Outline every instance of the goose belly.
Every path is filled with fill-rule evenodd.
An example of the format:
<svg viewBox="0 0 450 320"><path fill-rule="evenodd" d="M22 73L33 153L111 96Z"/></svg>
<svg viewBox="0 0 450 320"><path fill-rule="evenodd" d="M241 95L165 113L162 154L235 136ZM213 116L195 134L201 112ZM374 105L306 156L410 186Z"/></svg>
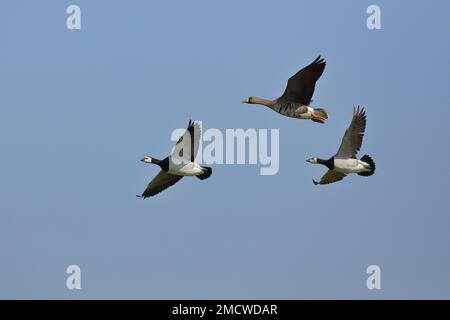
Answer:
<svg viewBox="0 0 450 320"><path fill-rule="evenodd" d="M199 175L203 173L201 166L196 163L186 161L180 162L180 160L173 160L171 159L169 163L169 168L168 173L175 175L186 176L195 176Z"/></svg>
<svg viewBox="0 0 450 320"><path fill-rule="evenodd" d="M334 162L334 170L338 172L345 173L358 173L368 171L371 171L367 168L371 166L362 161L357 159L335 159Z"/></svg>
<svg viewBox="0 0 450 320"><path fill-rule="evenodd" d="M307 108L307 111L302 113L298 113L295 117L300 119L304 119L309 120L311 119L311 113L313 112L313 108L309 107L305 107Z"/></svg>
<svg viewBox="0 0 450 320"><path fill-rule="evenodd" d="M277 112L285 116L300 119L311 119L311 114L313 110L313 108L299 104L293 103L281 103L283 104L279 104L275 105L272 109Z"/></svg>

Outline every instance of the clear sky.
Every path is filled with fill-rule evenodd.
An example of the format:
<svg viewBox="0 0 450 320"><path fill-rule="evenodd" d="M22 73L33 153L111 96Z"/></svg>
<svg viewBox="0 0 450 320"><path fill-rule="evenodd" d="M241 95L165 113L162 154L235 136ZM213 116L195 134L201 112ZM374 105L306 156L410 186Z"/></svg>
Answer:
<svg viewBox="0 0 450 320"><path fill-rule="evenodd" d="M450 298L450 215L449 194L450 82L449 1L191 1L6 1L0 1L0 164L0 298L147 298L151 299L246 298L290 299L313 298ZM159 168L138 162L145 154L163 158L172 149L171 130L186 126L189 119L202 120L204 128L278 128L280 132L280 169L277 175L261 176L257 165L215 165L210 180L186 178L163 193L145 201L136 198ZM283 117L263 107L244 105L239 102L251 94L272 99L282 94L287 78L321 54L328 64L316 88L313 105L326 107L332 116L325 125ZM304 162L309 156L329 157L336 152L343 134L351 119L352 107L360 103L367 109L368 124L361 154L370 153L378 166L373 177L351 176L333 185L316 187L311 183L325 172L325 168ZM66 267L73 264L82 267L82 290L66 289ZM82 30L66 29L66 9L71 3L81 6ZM381 267L382 290L366 289L366 267L374 264ZM380 5L382 30L367 30L367 8L371 3Z"/></svg>

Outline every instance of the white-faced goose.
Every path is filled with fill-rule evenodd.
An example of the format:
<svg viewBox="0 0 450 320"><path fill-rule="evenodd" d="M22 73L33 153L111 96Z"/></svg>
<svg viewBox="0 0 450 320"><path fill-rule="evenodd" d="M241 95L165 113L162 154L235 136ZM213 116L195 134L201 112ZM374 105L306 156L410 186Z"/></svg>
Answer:
<svg viewBox="0 0 450 320"><path fill-rule="evenodd" d="M147 156L142 159L143 163L156 164L162 169L158 174L148 185L142 195L136 195L145 199L145 198L153 196L157 194L178 182L183 176L195 176L202 180L209 178L212 173L212 169L209 167L201 166L194 161L198 151L200 135L201 131L199 123L189 121L188 127L185 133L180 138L176 144L170 155L162 160Z"/></svg>
<svg viewBox="0 0 450 320"><path fill-rule="evenodd" d="M320 78L325 68L326 62L319 56L309 65L300 70L288 80L287 86L282 96L277 99L273 100L264 99L256 97L250 97L241 102L251 104L258 104L266 106L279 113L285 116L300 119L309 119L315 122L324 123L327 118L328 120L328 114L326 110L322 108L313 108L309 106L312 101L312 98L315 88L316 81Z"/></svg>
<svg viewBox="0 0 450 320"><path fill-rule="evenodd" d="M370 176L374 174L376 168L373 159L368 155L364 155L359 161L356 156L361 147L366 125L366 117L364 108L357 107L359 108L354 108L352 121L345 133L338 151L336 155L327 160L325 160L315 157L309 159L306 161L315 164L321 164L325 166L330 170L323 176L319 182L313 180L315 185L322 184L328 184L342 180L348 173L356 173L361 176Z"/></svg>

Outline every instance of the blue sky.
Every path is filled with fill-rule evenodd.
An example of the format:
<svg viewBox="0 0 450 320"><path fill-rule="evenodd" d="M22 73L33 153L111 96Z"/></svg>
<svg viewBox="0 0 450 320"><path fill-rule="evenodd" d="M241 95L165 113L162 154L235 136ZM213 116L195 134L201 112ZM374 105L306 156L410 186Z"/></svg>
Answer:
<svg viewBox="0 0 450 320"><path fill-rule="evenodd" d="M0 145L2 158L0 169L0 298L136 298L143 299L258 298L279 299L330 298L450 298L450 247L448 187L450 73L449 2L335 1L76 1L1 1L0 6L0 33L3 45L0 54ZM143 201L135 197L159 170L138 161L147 154L163 158L172 148L171 130L186 126L188 119L202 120L204 128L280 128L280 172L275 176L260 176L258 165L215 165L210 180L185 179L159 196ZM328 65L315 90L314 105L326 107L331 115L326 125L286 118L261 107L244 105L239 102L251 94L272 99L282 94L287 78L321 53ZM328 157L336 152L343 134L351 119L352 107L359 104L367 109L368 124L361 154L370 153L377 165L376 174L369 178L353 176L331 186L315 187L310 180L320 178L326 169L304 162L310 156ZM74 263L82 269L82 290L67 291L65 269ZM66 28L66 9L71 3L81 6L82 30L70 31ZM366 29L366 7L375 3L381 7L382 30ZM380 265L382 273L382 290L366 289L367 265Z"/></svg>

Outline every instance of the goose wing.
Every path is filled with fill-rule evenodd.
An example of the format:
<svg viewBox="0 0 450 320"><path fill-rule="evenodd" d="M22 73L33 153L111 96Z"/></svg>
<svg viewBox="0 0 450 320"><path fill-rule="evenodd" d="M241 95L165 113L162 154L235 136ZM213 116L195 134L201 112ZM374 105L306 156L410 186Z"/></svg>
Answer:
<svg viewBox="0 0 450 320"><path fill-rule="evenodd" d="M197 122L192 122L190 119L188 126L185 132L179 139L172 151L171 156L175 158L181 159L193 162L197 154L199 146L201 131L200 124Z"/></svg>
<svg viewBox="0 0 450 320"><path fill-rule="evenodd" d="M157 194L178 182L182 177L182 176L173 175L161 170L158 175L156 175L154 179L149 183L147 187L144 191L141 196L137 196L145 199L145 198L153 196Z"/></svg>
<svg viewBox="0 0 450 320"><path fill-rule="evenodd" d="M346 175L345 173L336 172L332 170L328 170L322 177L320 181L318 182L314 180L313 181L314 184L316 185L321 184L321 185L333 183L339 181L343 179Z"/></svg>
<svg viewBox="0 0 450 320"><path fill-rule="evenodd" d="M339 149L335 156L338 158L356 158L357 152L360 150L362 143L366 125L366 117L364 108L360 108L359 106L356 108L354 108L352 121L350 125L346 131L343 138Z"/></svg>
<svg viewBox="0 0 450 320"><path fill-rule="evenodd" d="M288 80L287 86L282 96L277 101L284 102L293 102L300 103L304 105L309 105L311 101L315 88L316 81L320 78L325 68L326 62L319 56L309 65L305 67L299 71Z"/></svg>

